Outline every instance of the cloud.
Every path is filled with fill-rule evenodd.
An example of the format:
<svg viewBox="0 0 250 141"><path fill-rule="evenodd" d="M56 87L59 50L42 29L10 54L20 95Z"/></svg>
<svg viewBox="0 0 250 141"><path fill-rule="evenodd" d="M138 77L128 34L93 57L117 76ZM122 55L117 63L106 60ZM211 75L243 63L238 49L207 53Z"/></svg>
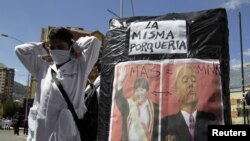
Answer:
<svg viewBox="0 0 250 141"><path fill-rule="evenodd" d="M241 66L241 61L237 59L234 58L230 60L230 68L234 69L242 67Z"/></svg>
<svg viewBox="0 0 250 141"><path fill-rule="evenodd" d="M246 4L250 4L250 0L228 0L228 1L222 4L222 6L229 10L235 10L235 9L240 7L241 5Z"/></svg>
<svg viewBox="0 0 250 141"><path fill-rule="evenodd" d="M250 49L247 49L248 50L242 53L245 55L250 56Z"/></svg>
<svg viewBox="0 0 250 141"><path fill-rule="evenodd" d="M241 69L241 60L233 58L233 59L230 60L230 69ZM250 63L245 60L243 60L243 64L244 62L243 66L246 67L250 67Z"/></svg>

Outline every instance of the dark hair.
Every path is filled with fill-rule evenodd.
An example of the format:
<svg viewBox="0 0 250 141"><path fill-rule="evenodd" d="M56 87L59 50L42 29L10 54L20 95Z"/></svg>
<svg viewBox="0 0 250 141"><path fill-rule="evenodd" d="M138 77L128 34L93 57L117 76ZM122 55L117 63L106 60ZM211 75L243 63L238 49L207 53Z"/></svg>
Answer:
<svg viewBox="0 0 250 141"><path fill-rule="evenodd" d="M134 90L135 90L140 87L140 88L144 88L148 91L149 90L149 86L147 80L144 78L139 78L135 80L134 85Z"/></svg>
<svg viewBox="0 0 250 141"><path fill-rule="evenodd" d="M51 31L50 31L48 36L49 40L58 39L59 39L65 42L70 46L72 45L73 41L72 42L73 36L74 35L70 32L71 31L63 27L55 27L57 28L52 28Z"/></svg>

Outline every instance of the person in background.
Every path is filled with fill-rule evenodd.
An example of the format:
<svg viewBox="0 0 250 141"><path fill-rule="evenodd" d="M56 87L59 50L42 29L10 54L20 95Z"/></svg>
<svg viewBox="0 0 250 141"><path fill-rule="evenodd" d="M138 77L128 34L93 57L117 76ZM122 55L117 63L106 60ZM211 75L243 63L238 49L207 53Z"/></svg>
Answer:
<svg viewBox="0 0 250 141"><path fill-rule="evenodd" d="M10 119L12 118L7 118L5 121L5 128L6 130L10 130L10 129L13 124L12 120Z"/></svg>
<svg viewBox="0 0 250 141"><path fill-rule="evenodd" d="M62 26L57 28L53 28L49 33L48 37L49 41L47 42L31 42L16 46L16 53L21 62L38 81L37 89L33 105L30 109L28 120L29 120L29 131L27 141L80 141L80 135L71 113L68 109L66 102L56 85L52 79L51 71L53 70L56 72L56 76L59 80L68 95L69 98L72 103L79 118L83 118L84 114L87 110L83 102L84 96L84 92L88 76L98 58L101 42L96 37L92 36L81 37L75 41L73 39L74 37L70 31Z"/></svg>
<svg viewBox="0 0 250 141"><path fill-rule="evenodd" d="M0 129L4 128L3 127L3 120L4 119L0 118Z"/></svg>
<svg viewBox="0 0 250 141"><path fill-rule="evenodd" d="M23 121L23 127L24 125L23 133L24 135L28 135L28 119L26 117Z"/></svg>
<svg viewBox="0 0 250 141"><path fill-rule="evenodd" d="M19 131L20 123L20 119L19 112L15 113L15 114L12 121L14 129L14 135L20 136L19 135Z"/></svg>

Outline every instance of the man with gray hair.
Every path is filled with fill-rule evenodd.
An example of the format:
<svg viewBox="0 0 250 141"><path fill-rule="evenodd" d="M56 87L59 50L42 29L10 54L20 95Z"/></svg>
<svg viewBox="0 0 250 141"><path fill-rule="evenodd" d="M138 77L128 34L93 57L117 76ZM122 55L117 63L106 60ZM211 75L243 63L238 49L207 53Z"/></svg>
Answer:
<svg viewBox="0 0 250 141"><path fill-rule="evenodd" d="M198 106L199 97L197 91L198 79L194 69L191 64L183 64L178 68L175 79L176 94L177 102L178 100L180 110L176 114L168 116L162 119L161 124L161 141L168 141L170 140L175 141L207 141L207 126L210 124L216 124L216 117L214 114L205 112L198 109L197 104Z"/></svg>

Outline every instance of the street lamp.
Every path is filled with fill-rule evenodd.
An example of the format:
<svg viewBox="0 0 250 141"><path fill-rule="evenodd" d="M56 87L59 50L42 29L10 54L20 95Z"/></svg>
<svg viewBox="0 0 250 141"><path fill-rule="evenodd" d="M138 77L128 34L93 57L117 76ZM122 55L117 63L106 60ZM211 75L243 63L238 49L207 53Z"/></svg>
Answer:
<svg viewBox="0 0 250 141"><path fill-rule="evenodd" d="M27 93L26 98L25 113L25 118L27 118L28 114L28 109L29 95L30 81L30 74L28 71L28 79L27 84L28 82L27 87L27 92L26 90ZM1 36L12 39L19 42L20 43L25 43L19 39L14 37L7 34L1 34Z"/></svg>
<svg viewBox="0 0 250 141"><path fill-rule="evenodd" d="M7 34L1 34L1 36L8 38L10 38L15 40L21 43L25 43L24 42L14 37L10 36Z"/></svg>
<svg viewBox="0 0 250 141"><path fill-rule="evenodd" d="M123 18L123 0L120 0L120 17Z"/></svg>

